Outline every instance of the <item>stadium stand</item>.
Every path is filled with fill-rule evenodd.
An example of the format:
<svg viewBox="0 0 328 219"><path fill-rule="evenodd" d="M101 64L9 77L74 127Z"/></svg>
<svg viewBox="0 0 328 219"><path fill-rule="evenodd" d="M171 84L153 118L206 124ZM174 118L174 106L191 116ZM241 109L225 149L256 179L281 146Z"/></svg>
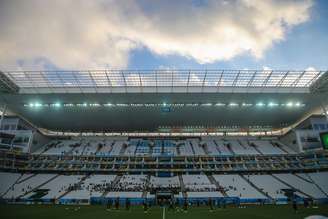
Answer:
<svg viewBox="0 0 328 219"><path fill-rule="evenodd" d="M120 72L117 80L112 78L116 86L102 86L89 83L72 87L65 84L39 86L34 82L28 87L15 72L1 73L19 89L2 95L2 99L12 115L2 114L0 127L0 202L9 203L101 204L116 202L126 203L128 199L132 204L162 204L169 201L182 204L206 202L237 204L286 204L295 201L304 203L308 200L328 204L328 154L321 138L328 130L327 118L321 113L326 94L312 92L319 77L328 73L318 71L305 78L308 72L282 71L273 71L266 77L256 76L268 72L258 71L252 72L253 78L247 79L250 72L242 70L237 72L232 70L228 75L222 70L219 75L224 78L219 79L217 72L210 71L205 74L201 85L189 80L190 72L181 84L174 72L160 71L155 74L149 71L149 77L156 83L150 86L146 83L128 87L124 79L134 72ZM108 76L106 72L100 71L92 73ZM170 77L169 84L163 82L166 76ZM61 81L51 71L46 73ZM237 75L232 79L227 76L232 72ZM286 78L275 79L283 72ZM215 84L208 78L216 78ZM39 101L33 101L37 93ZM141 76L138 83L143 82Z"/></svg>

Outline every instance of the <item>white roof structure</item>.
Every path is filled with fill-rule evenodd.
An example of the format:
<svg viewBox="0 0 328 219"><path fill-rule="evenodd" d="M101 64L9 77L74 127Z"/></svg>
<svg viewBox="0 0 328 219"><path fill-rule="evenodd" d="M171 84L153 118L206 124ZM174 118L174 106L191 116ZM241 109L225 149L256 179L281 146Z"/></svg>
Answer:
<svg viewBox="0 0 328 219"><path fill-rule="evenodd" d="M242 89L249 91L248 89L263 90L268 89L271 93L273 88L276 92L290 90L291 89L296 92L303 92L309 88L326 71L299 71L277 70L83 70L79 71L20 71L2 72L20 88L20 93L80 93L98 93L114 92L118 93L123 92L125 93L152 92L230 92L236 89Z"/></svg>
<svg viewBox="0 0 328 219"><path fill-rule="evenodd" d="M325 90L327 86L328 71L290 71L268 70L96 70L86 70L84 71L28 71L0 72L0 93L0 104L6 105L7 109L31 122L36 126L44 129L58 131L146 132L166 132L170 130L197 130L200 126L211 132L215 130L236 130L252 130L260 128L262 130L275 130L288 127L307 115L315 111L327 100Z"/></svg>

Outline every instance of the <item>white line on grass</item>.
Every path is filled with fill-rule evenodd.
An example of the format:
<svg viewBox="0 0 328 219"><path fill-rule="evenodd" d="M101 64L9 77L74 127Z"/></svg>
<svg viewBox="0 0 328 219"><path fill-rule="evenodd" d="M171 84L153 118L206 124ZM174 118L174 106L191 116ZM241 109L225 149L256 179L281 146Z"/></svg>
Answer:
<svg viewBox="0 0 328 219"><path fill-rule="evenodd" d="M163 207L163 210L162 219L165 219L165 207Z"/></svg>

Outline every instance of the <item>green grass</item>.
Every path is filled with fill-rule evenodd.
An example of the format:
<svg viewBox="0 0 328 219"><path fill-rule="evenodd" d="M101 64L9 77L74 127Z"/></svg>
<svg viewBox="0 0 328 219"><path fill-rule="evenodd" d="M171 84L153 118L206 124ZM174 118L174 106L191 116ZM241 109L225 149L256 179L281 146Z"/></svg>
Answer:
<svg viewBox="0 0 328 219"><path fill-rule="evenodd" d="M1 218L8 219L79 219L103 219L107 218L114 219L146 219L150 218L155 219L163 219L163 209L156 207L151 208L146 214L140 206L132 207L128 212L124 209L116 210L107 210L102 206L75 206L53 205L0 205L0 212ZM278 206L248 206L245 208L237 208L229 207L225 209L216 209L210 212L208 207L197 207L189 208L187 212L179 211L168 211L166 208L165 219L217 219L221 218L234 219L255 219L259 218L270 219L289 219L304 218L311 215L321 215L328 216L328 206L319 206L319 208L311 208L305 209L300 206L298 213L294 213L290 205Z"/></svg>

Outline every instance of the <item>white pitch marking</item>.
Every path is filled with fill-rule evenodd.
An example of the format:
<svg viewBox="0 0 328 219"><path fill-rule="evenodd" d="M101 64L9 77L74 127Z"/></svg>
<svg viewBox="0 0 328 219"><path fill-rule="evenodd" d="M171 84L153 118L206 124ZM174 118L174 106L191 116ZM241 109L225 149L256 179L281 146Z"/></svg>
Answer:
<svg viewBox="0 0 328 219"><path fill-rule="evenodd" d="M163 207L163 210L162 219L165 219L165 207Z"/></svg>

